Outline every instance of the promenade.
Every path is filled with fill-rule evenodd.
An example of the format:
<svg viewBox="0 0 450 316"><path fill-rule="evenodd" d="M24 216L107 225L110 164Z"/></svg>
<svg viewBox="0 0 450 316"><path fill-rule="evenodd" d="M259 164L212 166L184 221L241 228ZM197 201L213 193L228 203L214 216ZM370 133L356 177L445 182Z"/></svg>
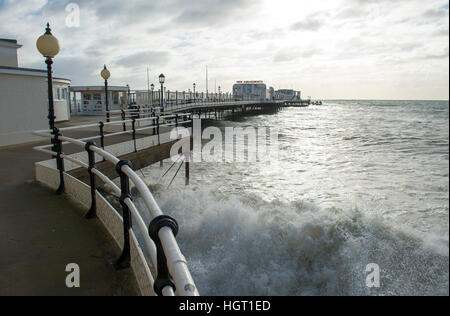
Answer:
<svg viewBox="0 0 450 316"><path fill-rule="evenodd" d="M43 143L34 143L0 148L0 227L0 296L5 295L118 296L135 296L140 295L132 270L116 271L113 265L121 251L97 219L87 221L84 217L85 211L63 195L58 196L51 190L34 181L34 162L50 159L47 155L36 152L32 148ZM79 264L81 272L81 287L72 289L66 287L65 280L68 273L64 270L69 263Z"/></svg>

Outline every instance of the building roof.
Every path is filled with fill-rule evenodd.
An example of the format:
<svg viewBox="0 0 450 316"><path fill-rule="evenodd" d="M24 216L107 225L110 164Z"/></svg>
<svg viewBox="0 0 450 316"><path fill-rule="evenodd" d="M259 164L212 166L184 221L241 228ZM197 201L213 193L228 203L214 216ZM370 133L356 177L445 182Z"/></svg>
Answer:
<svg viewBox="0 0 450 316"><path fill-rule="evenodd" d="M45 70L26 68L15 67L5 66L0 66L0 74L6 74L21 75L25 75L42 77L46 77L47 75L47 71ZM54 77L53 80L66 81L71 82L71 80L70 79Z"/></svg>
<svg viewBox="0 0 450 316"><path fill-rule="evenodd" d="M70 90L73 92L100 92L104 91L105 87L103 86L71 86ZM128 91L128 87L126 86L108 86L108 90L113 91L126 92Z"/></svg>
<svg viewBox="0 0 450 316"><path fill-rule="evenodd" d="M18 45L17 40L11 39L4 39L0 38L0 46L5 47L11 48L18 49L22 47L23 46L19 44Z"/></svg>
<svg viewBox="0 0 450 316"><path fill-rule="evenodd" d="M17 40L12 39L8 39L0 38L0 41L11 42L9 43L17 44Z"/></svg>

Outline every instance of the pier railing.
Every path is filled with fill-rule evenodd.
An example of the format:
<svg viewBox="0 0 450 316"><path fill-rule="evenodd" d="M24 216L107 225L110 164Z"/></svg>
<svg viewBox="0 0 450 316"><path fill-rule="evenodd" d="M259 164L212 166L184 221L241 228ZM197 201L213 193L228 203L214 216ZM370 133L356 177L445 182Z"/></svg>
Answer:
<svg viewBox="0 0 450 316"><path fill-rule="evenodd" d="M141 258L145 265L145 273L156 294L160 296L198 296L199 294L189 270L187 262L181 251L175 238L178 232L178 225L175 219L164 215L146 184L133 169L130 161L121 160L112 154L104 150L104 138L131 133L134 141L134 148L136 152L136 132L151 129L159 134L161 127L190 125L192 121L191 114L182 114L118 121L107 123L90 124L51 130L36 131L32 134L52 140L52 145L34 147L35 150L51 155L56 161L57 168L59 172L59 186L57 193L61 194L65 191L64 180L64 159L88 170L91 194L91 206L85 218L95 218L97 209L96 197L97 189L96 177L97 177L110 186L118 196L122 209L124 244L122 254L115 265L117 269L129 268L130 264L130 232L134 222L143 237L144 244L150 256L152 266L157 270L154 276L145 258ZM130 182L134 183L152 220L148 228L132 199L130 188ZM110 163L114 165L120 180L120 187L96 168L97 158ZM100 135L81 139L72 138L62 135L65 132L89 128L98 127ZM87 155L87 163L63 153L63 147L67 143L83 149ZM126 124L131 122L133 128L130 130L104 135L104 127L109 125ZM137 129L136 122L149 123L147 126ZM100 147L92 142L97 139L102 143Z"/></svg>
<svg viewBox="0 0 450 316"><path fill-rule="evenodd" d="M282 103L285 101L242 101L226 99L227 100L200 100L177 101L173 100L164 102L164 107L157 105L135 105L135 108L124 110L114 110L105 112L109 115L111 122L116 122L120 120L124 121L135 118L147 118L158 115L167 115L175 111L192 108L237 106L236 107L255 104L276 103ZM126 130L126 125L124 125L124 130Z"/></svg>

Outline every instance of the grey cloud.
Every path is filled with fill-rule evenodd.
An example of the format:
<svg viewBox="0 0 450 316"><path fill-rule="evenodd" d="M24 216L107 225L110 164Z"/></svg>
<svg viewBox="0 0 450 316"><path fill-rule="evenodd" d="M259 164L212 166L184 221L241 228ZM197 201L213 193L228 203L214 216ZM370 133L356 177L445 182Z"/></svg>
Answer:
<svg viewBox="0 0 450 316"><path fill-rule="evenodd" d="M94 13L98 18L106 23L110 23L112 21L116 21L123 24L132 24L145 18L151 17L158 12L163 11L161 7L166 1L145 1L129 0L125 1L121 0L96 1L90 0L77 0L76 2L84 12ZM53 5L53 2L49 2L49 5ZM65 1L69 3L73 1Z"/></svg>
<svg viewBox="0 0 450 316"><path fill-rule="evenodd" d="M143 52L140 52L120 58L116 62L116 64L121 66L133 68L138 67L142 65L151 64L155 66L162 66L167 65L170 59L170 53L165 51L147 51Z"/></svg>
<svg viewBox="0 0 450 316"><path fill-rule="evenodd" d="M347 8L337 13L335 17L333 18L341 20L342 19L346 19L359 18L367 16L369 13L369 11L367 9L360 7L356 8Z"/></svg>
<svg viewBox="0 0 450 316"><path fill-rule="evenodd" d="M428 54L420 57L420 59L428 60L432 60L447 59L449 58L449 47L447 47L443 52L439 52L435 54Z"/></svg>
<svg viewBox="0 0 450 316"><path fill-rule="evenodd" d="M432 9L425 11L422 15L422 17L427 18L439 18L443 17L448 16L448 10L444 8L439 8L437 9Z"/></svg>
<svg viewBox="0 0 450 316"><path fill-rule="evenodd" d="M302 20L292 25L291 28L292 30L297 31L301 30L304 31L310 31L314 32L317 31L323 27L326 23L328 18L329 18L329 14L325 12L318 12L320 13L315 13L310 15L306 17Z"/></svg>
<svg viewBox="0 0 450 316"><path fill-rule="evenodd" d="M61 55L55 59L54 66L54 71L55 77L59 77L71 79L73 85L99 85L103 83L100 77L100 72L103 66L103 61L101 57L93 56L76 56L78 57L70 56L65 56ZM45 65L40 61L28 65L32 68L42 69Z"/></svg>
<svg viewBox="0 0 450 316"><path fill-rule="evenodd" d="M309 20L305 21L302 21L294 24L292 27L293 30L298 30L315 31L319 30L323 25L323 22L322 22L318 20Z"/></svg>
<svg viewBox="0 0 450 316"><path fill-rule="evenodd" d="M319 49L311 48L313 49L285 49L281 50L276 54L274 58L274 62L279 63L284 62L288 62L293 61L299 58L310 58L314 56L318 55L322 53L323 52Z"/></svg>
<svg viewBox="0 0 450 316"><path fill-rule="evenodd" d="M406 52L410 52L415 50L421 47L423 47L423 44L421 43L406 43L404 44L400 44L399 46L400 50Z"/></svg>
<svg viewBox="0 0 450 316"><path fill-rule="evenodd" d="M432 35L435 36L440 37L447 36L448 38L449 34L449 29L447 25L446 27L444 27L435 31L434 31Z"/></svg>
<svg viewBox="0 0 450 316"><path fill-rule="evenodd" d="M254 6L258 2L254 0L210 0L206 5L204 1L196 1L187 1L187 5L182 12L173 19L172 22L179 25L200 26L216 25L227 21L232 17L236 18L239 14L243 14L247 10ZM180 12L179 7L176 12Z"/></svg>

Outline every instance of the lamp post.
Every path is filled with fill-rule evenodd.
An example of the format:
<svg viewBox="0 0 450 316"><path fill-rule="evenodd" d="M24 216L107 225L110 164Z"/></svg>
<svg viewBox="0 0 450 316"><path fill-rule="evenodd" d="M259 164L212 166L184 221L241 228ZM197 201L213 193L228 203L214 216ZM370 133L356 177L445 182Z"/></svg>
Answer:
<svg viewBox="0 0 450 316"><path fill-rule="evenodd" d="M36 45L39 52L46 58L45 62L47 65L48 96L49 106L48 110L49 128L53 131L55 127L55 115L54 108L53 87L52 70L53 58L59 53L60 49L59 42L57 38L52 35L49 23L47 23L46 31L43 35L38 38Z"/></svg>
<svg viewBox="0 0 450 316"><path fill-rule="evenodd" d="M153 102L154 92L155 85L153 84L152 83L150 87L151 89L151 106L153 106Z"/></svg>
<svg viewBox="0 0 450 316"><path fill-rule="evenodd" d="M219 95L219 103L221 100L221 88L219 85L218 89Z"/></svg>
<svg viewBox="0 0 450 316"><path fill-rule="evenodd" d="M165 78L164 74L161 74L159 77L159 82L161 85L161 92L160 101L161 113L164 113L164 89L163 87L165 82Z"/></svg>
<svg viewBox="0 0 450 316"><path fill-rule="evenodd" d="M196 83L193 83L193 87L194 99L194 104L196 100Z"/></svg>
<svg viewBox="0 0 450 316"><path fill-rule="evenodd" d="M129 84L125 85L127 86L127 103L128 107L131 103L130 100L131 102L130 93L131 95L130 90L130 86Z"/></svg>
<svg viewBox="0 0 450 316"><path fill-rule="evenodd" d="M111 75L109 71L106 67L106 65L104 65L104 69L101 72L101 76L105 81L105 95L106 111L106 115L107 121L109 124L110 120L109 106L108 91L108 79L109 79Z"/></svg>

